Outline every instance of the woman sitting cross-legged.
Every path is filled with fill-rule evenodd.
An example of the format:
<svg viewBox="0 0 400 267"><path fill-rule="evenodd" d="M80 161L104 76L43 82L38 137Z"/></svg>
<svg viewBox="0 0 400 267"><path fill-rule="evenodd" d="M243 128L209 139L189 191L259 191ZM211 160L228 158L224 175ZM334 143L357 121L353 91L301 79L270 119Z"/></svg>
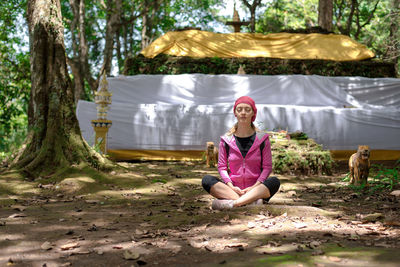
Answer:
<svg viewBox="0 0 400 267"><path fill-rule="evenodd" d="M221 137L219 148L218 170L222 180L214 176L209 175L205 175L202 180L203 188L213 196L215 197L212 204L212 208L217 210L228 209L249 204L256 205L261 205L263 201L268 202L271 197L277 192L280 186L280 180L276 177L269 177L272 170L272 166L271 147L268 134L257 129L253 123L256 117L257 111L254 100L246 95L236 100L233 109L237 122L228 133Z"/></svg>

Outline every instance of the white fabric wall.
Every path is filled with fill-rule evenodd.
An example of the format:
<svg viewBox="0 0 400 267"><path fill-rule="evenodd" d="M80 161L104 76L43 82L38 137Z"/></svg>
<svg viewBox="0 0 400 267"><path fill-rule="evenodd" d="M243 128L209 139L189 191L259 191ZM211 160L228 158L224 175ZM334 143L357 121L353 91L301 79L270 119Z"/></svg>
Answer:
<svg viewBox="0 0 400 267"><path fill-rule="evenodd" d="M268 130L287 129L291 132L299 130L305 132L328 149L335 150L355 149L360 144L367 144L373 149L387 149L400 150L400 79L370 79L358 77L332 77L293 75L265 76L251 75L219 75L186 74L182 75L143 75L108 78L109 89L113 94L108 118L113 121L108 138L108 149L203 150L207 141L218 142L220 136L236 122L232 110L235 99L243 95L251 96L256 102L258 110L256 124L259 128ZM91 144L94 139L94 132L89 121L96 118L96 104L79 100L77 111L78 120L84 137Z"/></svg>

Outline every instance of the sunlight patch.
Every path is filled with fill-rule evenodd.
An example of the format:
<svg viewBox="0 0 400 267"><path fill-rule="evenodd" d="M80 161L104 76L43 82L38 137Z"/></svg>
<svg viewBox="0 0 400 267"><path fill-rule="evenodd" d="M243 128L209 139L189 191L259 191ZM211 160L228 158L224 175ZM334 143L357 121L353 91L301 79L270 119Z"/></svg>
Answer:
<svg viewBox="0 0 400 267"><path fill-rule="evenodd" d="M62 181L58 184L58 189L61 191L69 193L77 192L78 191L85 187L88 184L97 182L95 180L89 177L78 177L76 178L67 178Z"/></svg>

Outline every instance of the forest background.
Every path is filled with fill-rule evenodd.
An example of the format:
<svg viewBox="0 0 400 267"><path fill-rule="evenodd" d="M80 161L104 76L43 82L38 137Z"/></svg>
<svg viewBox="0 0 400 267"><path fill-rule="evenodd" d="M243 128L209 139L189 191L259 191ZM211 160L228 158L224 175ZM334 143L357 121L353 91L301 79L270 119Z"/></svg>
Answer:
<svg viewBox="0 0 400 267"><path fill-rule="evenodd" d="M204 30L218 32L231 32L230 26L225 26L225 22L232 19L232 11L227 14L220 12L234 1L198 0L153 1L147 0L104 0L100 1L70 0L61 0L62 14L69 75L73 82L75 104L79 99L92 100L99 83L100 74L104 72L108 75L117 75L123 72L125 59L136 55L158 37L169 31L191 27L198 27ZM399 77L400 53L400 17L399 12L400 0L302 0L298 1L282 0L257 0L249 1L243 0L236 3L241 12L241 18L252 23L241 31L267 34L290 30L307 29L320 26L326 30L350 36L376 53L376 60L396 62ZM28 125L28 108L31 91L31 70L26 0L0 1L0 163L18 149L26 138Z"/></svg>

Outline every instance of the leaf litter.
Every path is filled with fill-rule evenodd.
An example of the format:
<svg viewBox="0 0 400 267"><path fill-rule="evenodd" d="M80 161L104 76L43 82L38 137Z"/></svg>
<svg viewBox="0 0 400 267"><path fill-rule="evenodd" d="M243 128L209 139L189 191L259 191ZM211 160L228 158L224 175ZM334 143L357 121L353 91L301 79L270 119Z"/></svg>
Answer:
<svg viewBox="0 0 400 267"><path fill-rule="evenodd" d="M128 177L142 177L144 185L109 185L110 195L100 197L88 194L73 196L55 191L55 185L40 187L46 195L29 197L24 200L27 205L11 205L2 207L0 215L0 224L6 231L4 237L5 242L12 241L25 223L33 230L43 228L49 231L34 235L35 231L28 231L23 238L32 239L49 238L39 245L40 249L36 251L21 252L0 257L0 263L10 260L23 261L21 255L34 254L40 255L44 250L56 254L65 250L68 254L59 254L59 264L85 265L85 255L95 252L90 264L99 263L109 260L118 265L124 264L118 260L135 261L136 265L159 263L181 264L191 260L194 264L208 260L217 264L222 262L229 264L236 256L238 261L248 259L249 255L277 255L309 252L312 257L340 263L344 261L343 257L330 255L326 245L333 244L339 248L359 246L373 247L385 249L400 249L399 200L393 195L371 196L351 192L333 177L327 180L314 178L309 178L314 185L310 185L308 179L297 179L293 177L280 177L288 190L280 192L271 200L270 204L252 208L245 207L230 211L214 211L209 208L212 198L202 190L200 183L201 177L206 171L202 165L178 163L174 166L168 163L168 168L161 162L152 162L148 169L153 173L144 172L146 163L132 165L126 163L135 174ZM128 172L115 172L112 179L122 177ZM114 202L113 191L125 200ZM70 242L61 238L73 235ZM232 255L224 260L217 255ZM58 226L69 230L56 231ZM337 212L335 216L329 215L332 210ZM66 217L67 213L71 213L74 217ZM230 254L240 250L242 254ZM117 252L119 253L117 258L112 257ZM69 262L63 262L66 256ZM153 179L160 179L155 184Z"/></svg>

